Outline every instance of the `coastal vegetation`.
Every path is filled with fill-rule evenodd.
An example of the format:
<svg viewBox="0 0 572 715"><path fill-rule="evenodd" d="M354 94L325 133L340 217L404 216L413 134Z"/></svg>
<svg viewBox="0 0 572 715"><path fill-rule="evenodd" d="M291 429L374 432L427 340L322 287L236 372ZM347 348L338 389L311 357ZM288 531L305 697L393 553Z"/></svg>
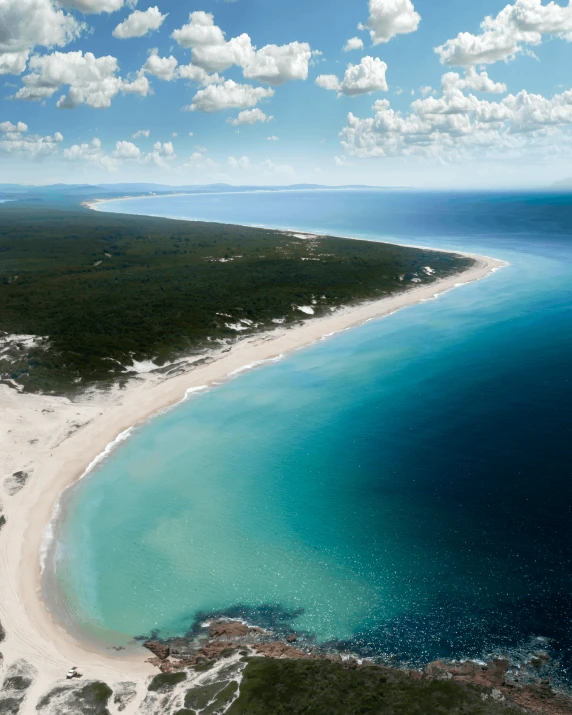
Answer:
<svg viewBox="0 0 572 715"><path fill-rule="evenodd" d="M42 202L0 204L0 378L8 384L29 391L68 394L90 386L110 384L134 375L137 362L160 367L193 354L200 358L208 348L226 349L239 337L325 315L342 306L380 298L449 276L470 267L473 260L464 256L387 244L327 237L315 237L257 228L101 213L71 205L48 207Z"/></svg>
<svg viewBox="0 0 572 715"><path fill-rule="evenodd" d="M413 678L406 672L388 668L370 667L358 669L327 661L301 660L279 660L264 658L250 658L240 688L240 697L229 707L228 715L321 715L430 715L515 715L522 710L484 697L481 689L449 681L429 681Z"/></svg>

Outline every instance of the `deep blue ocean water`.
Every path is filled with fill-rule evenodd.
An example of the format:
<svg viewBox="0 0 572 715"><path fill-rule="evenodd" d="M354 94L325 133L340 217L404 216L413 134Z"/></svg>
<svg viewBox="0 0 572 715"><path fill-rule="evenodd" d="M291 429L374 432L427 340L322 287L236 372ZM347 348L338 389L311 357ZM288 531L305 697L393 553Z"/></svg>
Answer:
<svg viewBox="0 0 572 715"><path fill-rule="evenodd" d="M481 657L488 653L531 649L547 643L559 660L564 678L572 664L572 195L454 194L370 191L310 191L172 197L107 203L105 210L280 227L486 253L508 261L510 266L481 281L339 335L247 373L192 399L141 427L94 472L68 492L57 538L58 597L73 625L113 644L156 630L164 636L185 633L199 613L233 610L261 622L286 623L323 641L344 641L352 649L418 664L439 657Z"/></svg>

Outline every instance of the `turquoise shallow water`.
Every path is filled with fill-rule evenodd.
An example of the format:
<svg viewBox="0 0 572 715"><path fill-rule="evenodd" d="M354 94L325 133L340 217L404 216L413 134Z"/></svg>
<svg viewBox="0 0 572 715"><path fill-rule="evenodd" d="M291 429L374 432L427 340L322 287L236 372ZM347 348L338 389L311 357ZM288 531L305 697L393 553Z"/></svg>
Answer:
<svg viewBox="0 0 572 715"><path fill-rule="evenodd" d="M495 648L511 648L538 636L552 638L566 673L572 649L570 624L572 465L570 450L572 325L572 199L549 195L425 195L365 192L315 192L166 198L108 204L110 210L280 226L486 252L512 264L484 280L332 338L247 373L192 399L136 430L97 470L67 493L56 543L58 599L72 625L115 644L157 629L163 636L183 634L199 615L228 610L265 622L285 622L324 641L346 641L361 652L388 653L411 663L439 656L479 655Z"/></svg>

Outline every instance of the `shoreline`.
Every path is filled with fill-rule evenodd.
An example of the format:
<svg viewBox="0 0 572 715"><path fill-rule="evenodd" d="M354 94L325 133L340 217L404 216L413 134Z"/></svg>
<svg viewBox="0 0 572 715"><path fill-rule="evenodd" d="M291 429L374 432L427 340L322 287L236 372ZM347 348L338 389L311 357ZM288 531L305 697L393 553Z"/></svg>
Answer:
<svg viewBox="0 0 572 715"><path fill-rule="evenodd" d="M0 587L0 621L7 630L6 640L0 646L7 663L22 657L38 669L39 676L33 689L44 690L75 664L90 678L99 678L110 683L131 678L142 682L155 672L143 650L133 655L117 654L76 638L65 630L43 602L41 590L42 578L40 557L46 534L64 491L98 465L123 433L177 405L199 390L214 387L248 370L375 319L386 317L406 307L434 299L455 288L484 278L507 264L501 260L464 253L476 259L478 264L463 273L388 298L339 309L331 315L306 320L289 329L279 328L238 341L228 353L213 353L210 360L169 379L152 373L133 379L125 389L86 395L76 402L63 398L19 393L0 385L1 418L6 422L6 435L0 438L3 476L25 469L30 475L28 483L15 495L1 498L7 522L0 533L0 568L4 576Z"/></svg>

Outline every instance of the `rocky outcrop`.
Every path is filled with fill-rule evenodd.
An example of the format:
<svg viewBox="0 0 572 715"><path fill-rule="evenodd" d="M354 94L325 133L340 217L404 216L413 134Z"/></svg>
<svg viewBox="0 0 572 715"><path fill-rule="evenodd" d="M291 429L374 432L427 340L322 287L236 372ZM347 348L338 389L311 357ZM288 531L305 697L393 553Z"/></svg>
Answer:
<svg viewBox="0 0 572 715"><path fill-rule="evenodd" d="M253 647L256 653L263 655L269 658L281 659L285 658L290 659L309 659L313 658L313 655L279 641L275 642L254 645Z"/></svg>
<svg viewBox="0 0 572 715"><path fill-rule="evenodd" d="M263 634L266 632L262 629L257 627L251 627L239 621L232 621L234 620L224 621L223 620L211 622L209 629L210 638L231 640L244 637L251 634Z"/></svg>
<svg viewBox="0 0 572 715"><path fill-rule="evenodd" d="M431 663L423 670L423 678L429 680L448 680L452 679L458 682L472 683L485 687L496 688L506 683L506 675L510 666L510 661L502 659L496 659L486 664L478 663L474 661L467 661L460 663L437 661Z"/></svg>
<svg viewBox="0 0 572 715"><path fill-rule="evenodd" d="M0 691L0 713L5 713L9 715L17 715L20 711L22 704L26 697L28 690L33 683L37 675L36 669L24 660L21 659L14 662L7 670Z"/></svg>
<svg viewBox="0 0 572 715"><path fill-rule="evenodd" d="M127 706L134 700L137 694L137 684L134 682L120 682L115 686L113 702L117 707L118 712L124 711Z"/></svg>
<svg viewBox="0 0 572 715"><path fill-rule="evenodd" d="M26 484L30 476L29 472L23 471L18 471L13 474L4 480L4 485L5 489L9 496L13 496L21 490Z"/></svg>
<svg viewBox="0 0 572 715"><path fill-rule="evenodd" d="M167 659L170 654L170 646L162 643L158 641L148 641L144 643L143 642L143 646L153 653L156 657L163 661Z"/></svg>
<svg viewBox="0 0 572 715"><path fill-rule="evenodd" d="M3 627L1 621L0 624L0 643L4 641L6 636L6 633Z"/></svg>
<svg viewBox="0 0 572 715"><path fill-rule="evenodd" d="M100 681L88 681L82 683L66 684L53 688L40 699L35 709L41 715L111 715L107 706L113 692L107 684Z"/></svg>

